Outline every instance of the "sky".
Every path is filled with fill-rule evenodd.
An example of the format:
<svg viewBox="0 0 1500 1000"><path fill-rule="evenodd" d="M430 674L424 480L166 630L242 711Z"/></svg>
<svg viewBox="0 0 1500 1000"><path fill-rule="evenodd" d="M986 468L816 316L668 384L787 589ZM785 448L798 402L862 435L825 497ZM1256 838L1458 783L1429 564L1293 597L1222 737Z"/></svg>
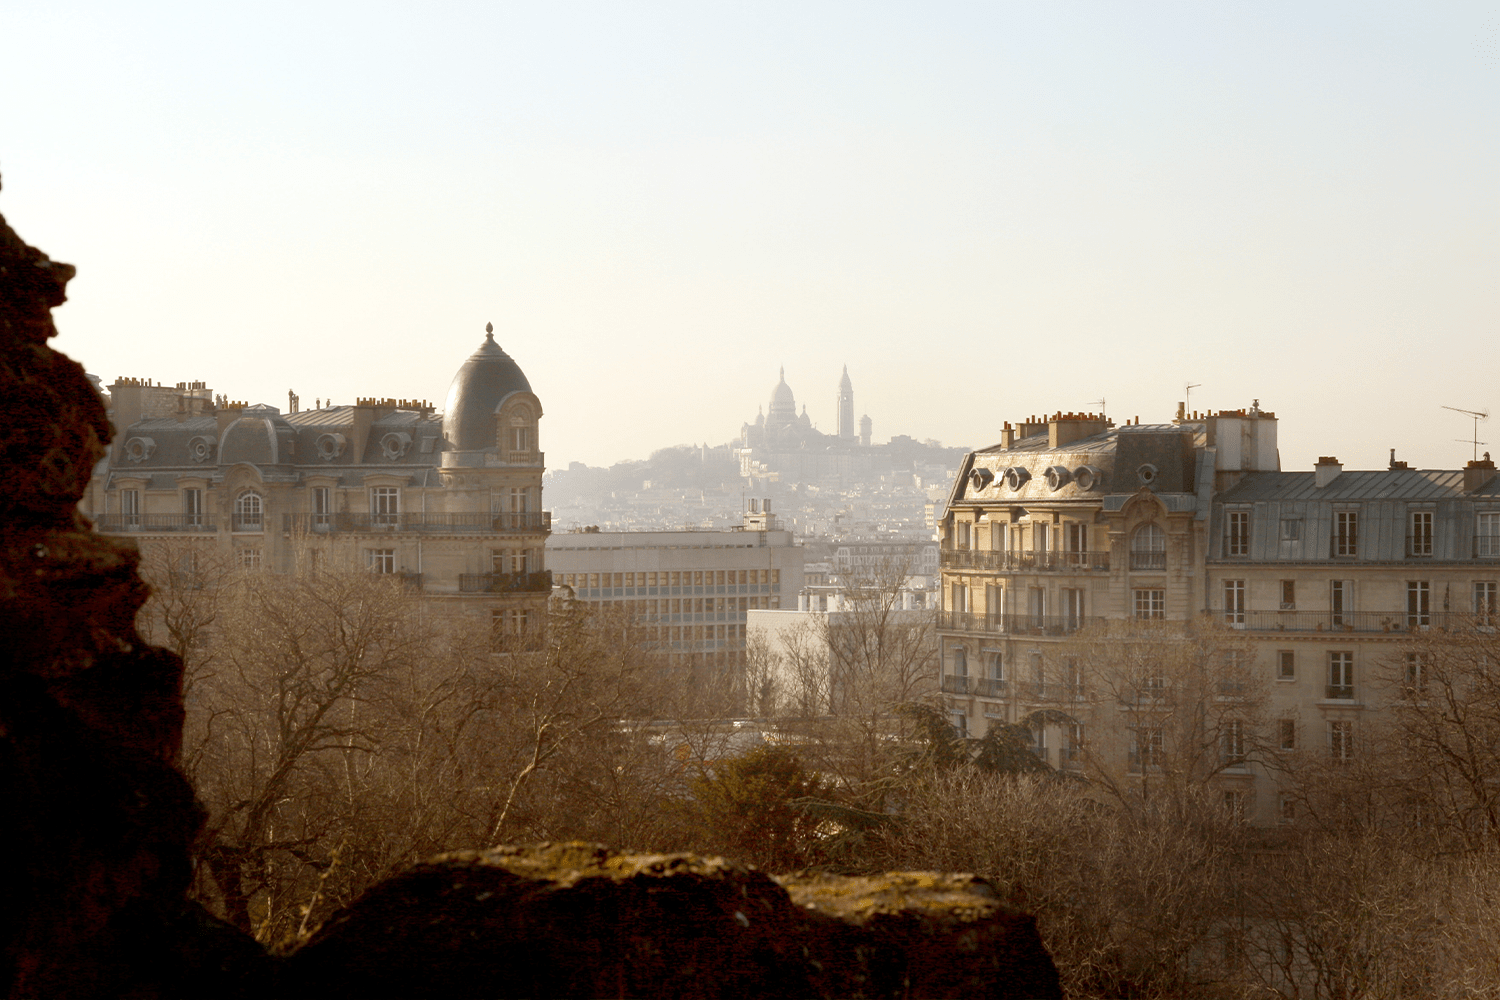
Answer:
<svg viewBox="0 0 1500 1000"><path fill-rule="evenodd" d="M816 427L832 433L842 365L879 443L896 433L974 448L996 443L1002 423L1060 410L1169 421L1190 383L1192 409L1260 407L1278 414L1282 468L1308 470L1321 454L1355 468L1385 468L1391 447L1415 468L1458 468L1473 455L1474 422L1444 406L1497 412L1477 433L1500 456L1500 7L1493 3L1294 2L916 3L255 2L8 0L0 9L0 211L24 239L77 268L55 343L98 376L205 382L231 399L280 405L373 396L441 400L489 321L545 406L541 435L549 467L610 464L679 443L725 443L768 402L780 369Z"/></svg>

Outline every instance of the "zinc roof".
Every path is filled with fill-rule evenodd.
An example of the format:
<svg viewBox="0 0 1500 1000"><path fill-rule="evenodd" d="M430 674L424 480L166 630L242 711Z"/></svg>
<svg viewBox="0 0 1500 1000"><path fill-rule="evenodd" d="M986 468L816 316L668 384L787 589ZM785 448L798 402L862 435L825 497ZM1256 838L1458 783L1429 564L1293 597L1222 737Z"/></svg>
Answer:
<svg viewBox="0 0 1500 1000"><path fill-rule="evenodd" d="M1220 503L1242 503L1277 500L1305 500L1347 502L1392 499L1421 501L1460 498L1500 498L1500 476L1495 477L1481 489L1473 493L1464 492L1464 472L1460 470L1429 470L1396 469L1371 471L1341 471L1328 485L1317 487L1314 472L1255 472L1246 474L1237 484L1217 497Z"/></svg>

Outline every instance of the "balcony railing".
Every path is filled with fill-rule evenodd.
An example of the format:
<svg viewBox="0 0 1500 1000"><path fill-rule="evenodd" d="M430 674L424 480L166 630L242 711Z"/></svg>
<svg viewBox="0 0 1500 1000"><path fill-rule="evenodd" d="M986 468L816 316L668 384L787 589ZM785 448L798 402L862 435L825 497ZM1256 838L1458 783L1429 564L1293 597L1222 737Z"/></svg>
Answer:
<svg viewBox="0 0 1500 1000"><path fill-rule="evenodd" d="M1328 684L1325 689L1325 698L1332 700L1354 700L1354 687L1351 685L1340 685Z"/></svg>
<svg viewBox="0 0 1500 1000"><path fill-rule="evenodd" d="M1405 611L1383 612L1248 611L1227 614L1220 610L1213 613L1234 628L1258 632L1363 633L1403 633L1408 631L1429 629L1460 630L1476 627L1493 627L1494 617L1451 612L1409 613Z"/></svg>
<svg viewBox="0 0 1500 1000"><path fill-rule="evenodd" d="M283 514L283 532L316 534L354 532L482 533L533 531L551 531L551 511L537 512L457 513L406 512L389 514L369 513Z"/></svg>
<svg viewBox="0 0 1500 1000"><path fill-rule="evenodd" d="M461 574L459 580L459 591L466 593L526 593L549 592L552 587L552 571L527 572L515 573Z"/></svg>
<svg viewBox="0 0 1500 1000"><path fill-rule="evenodd" d="M976 695L988 697L1003 697L1006 692L1006 681L1001 678L979 678L974 681Z"/></svg>
<svg viewBox="0 0 1500 1000"><path fill-rule="evenodd" d="M937 626L943 630L977 633L1032 635L1062 635L1069 634L1105 620L1097 617L1070 616L1008 615L992 615L958 612L940 612Z"/></svg>
<svg viewBox="0 0 1500 1000"><path fill-rule="evenodd" d="M1166 566L1166 551L1132 551L1129 556L1130 570L1164 570Z"/></svg>
<svg viewBox="0 0 1500 1000"><path fill-rule="evenodd" d="M1004 571L1045 571L1054 572L1077 571L1108 571L1110 564L1109 551L1058 551L1036 552L997 550L954 549L941 552L941 564L944 569Z"/></svg>
<svg viewBox="0 0 1500 1000"><path fill-rule="evenodd" d="M211 533L217 530L215 518L200 514L104 514L95 518L95 529L102 533L154 533L159 532L184 533Z"/></svg>
<svg viewBox="0 0 1500 1000"><path fill-rule="evenodd" d="M944 674L941 683L941 689L943 693L962 695L966 695L970 693L969 683L970 679L965 675Z"/></svg>

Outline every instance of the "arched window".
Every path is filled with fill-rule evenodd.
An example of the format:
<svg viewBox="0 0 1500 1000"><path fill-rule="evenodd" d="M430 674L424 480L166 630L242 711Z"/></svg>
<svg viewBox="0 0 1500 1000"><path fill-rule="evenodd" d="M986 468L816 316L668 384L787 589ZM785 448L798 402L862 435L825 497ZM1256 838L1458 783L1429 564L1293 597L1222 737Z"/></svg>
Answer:
<svg viewBox="0 0 1500 1000"><path fill-rule="evenodd" d="M1130 567L1134 570L1158 570L1166 568L1166 556L1165 535L1161 528L1152 522L1139 527L1132 537L1130 551Z"/></svg>
<svg viewBox="0 0 1500 1000"><path fill-rule="evenodd" d="M263 504L262 497L254 491L247 491L240 494L235 501L233 520L233 528L237 531L261 531L263 523Z"/></svg>

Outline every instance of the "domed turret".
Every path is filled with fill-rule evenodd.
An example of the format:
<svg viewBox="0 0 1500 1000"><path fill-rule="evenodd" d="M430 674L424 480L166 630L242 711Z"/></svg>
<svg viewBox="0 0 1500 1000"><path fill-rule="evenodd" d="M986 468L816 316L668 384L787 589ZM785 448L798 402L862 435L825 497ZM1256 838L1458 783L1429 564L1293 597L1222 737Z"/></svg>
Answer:
<svg viewBox="0 0 1500 1000"><path fill-rule="evenodd" d="M442 433L451 447L458 451L482 451L496 448L496 411L502 399L515 392L531 392L529 381L516 363L494 340L492 324L487 324L485 340L460 368L451 385L445 401Z"/></svg>
<svg viewBox="0 0 1500 1000"><path fill-rule="evenodd" d="M272 466L295 461L295 446L296 432L286 420L272 408L257 408L246 409L243 415L229 423L222 434L219 444L219 462L224 465L246 463L258 466Z"/></svg>

